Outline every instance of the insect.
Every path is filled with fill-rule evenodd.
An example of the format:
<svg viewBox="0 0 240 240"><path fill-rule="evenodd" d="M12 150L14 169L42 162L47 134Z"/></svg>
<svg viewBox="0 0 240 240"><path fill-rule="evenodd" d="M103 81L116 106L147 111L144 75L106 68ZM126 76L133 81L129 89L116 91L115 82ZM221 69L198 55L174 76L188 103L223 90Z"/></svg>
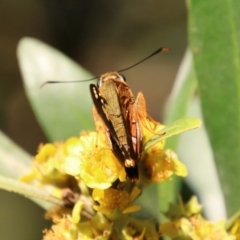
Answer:
<svg viewBox="0 0 240 240"><path fill-rule="evenodd" d="M119 73L129 69L139 64L162 51L169 51L169 48L159 48L149 56L129 67L116 72L110 72L102 75L99 79L96 86L95 84L90 84L90 91L96 109L102 120L106 126L112 149L119 161L124 166L127 177L131 180L138 180L138 168L137 164L140 158L142 145L142 140L141 131L139 125L139 115L141 115L139 108L139 102L142 103L142 98L143 96L135 101L132 93L125 81L125 77ZM89 81L97 78L90 79L77 81L47 81L42 86L47 83L64 83Z"/></svg>
<svg viewBox="0 0 240 240"><path fill-rule="evenodd" d="M125 82L124 77L120 74L116 72L111 72L105 74L101 76L98 82L98 86L90 83L90 90L94 104L96 108L98 113L102 119L108 129L108 133L112 147L113 151L121 163L125 168L127 176L130 180L138 180L138 171L137 162L138 158L135 150L133 144L133 140L132 135L130 132L131 125L128 119L130 107L134 102L133 95ZM126 89L128 91L122 91Z"/></svg>
<svg viewBox="0 0 240 240"><path fill-rule="evenodd" d="M90 90L94 104L100 116L108 129L110 141L111 141L113 151L125 169L127 176L130 180L138 180L138 169L137 164L141 156L142 144L142 138L139 123L139 116L143 108L139 108L139 102L143 102L143 97L141 94L135 103L132 93L127 84L124 76L119 73L135 66L161 51L169 51L169 48L160 48L149 56L137 63L125 69L123 69L117 72L110 72L102 75L99 79L97 85L90 84ZM146 111L146 106L143 111Z"/></svg>

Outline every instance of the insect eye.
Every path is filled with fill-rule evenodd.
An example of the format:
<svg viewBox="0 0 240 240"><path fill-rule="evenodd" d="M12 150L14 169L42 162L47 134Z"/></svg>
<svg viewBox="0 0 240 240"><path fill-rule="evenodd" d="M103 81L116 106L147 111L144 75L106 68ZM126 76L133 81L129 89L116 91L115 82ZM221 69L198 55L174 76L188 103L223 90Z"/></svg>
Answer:
<svg viewBox="0 0 240 240"><path fill-rule="evenodd" d="M126 79L124 75L120 74L119 75L120 79L125 82L126 82Z"/></svg>
<svg viewBox="0 0 240 240"><path fill-rule="evenodd" d="M97 84L96 84L98 88L100 87L102 83L101 79L98 79Z"/></svg>

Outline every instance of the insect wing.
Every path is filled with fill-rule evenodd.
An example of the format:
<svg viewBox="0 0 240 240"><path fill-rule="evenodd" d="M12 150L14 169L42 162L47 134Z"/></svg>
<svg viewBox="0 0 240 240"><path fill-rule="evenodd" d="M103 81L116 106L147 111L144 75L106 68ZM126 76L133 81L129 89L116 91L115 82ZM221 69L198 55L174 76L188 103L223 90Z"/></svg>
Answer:
<svg viewBox="0 0 240 240"><path fill-rule="evenodd" d="M128 178L131 180L138 180L138 170L136 162L132 158L134 152L132 149L131 136L129 132L129 128L126 123L122 110L127 108L122 108L119 99L117 88L117 80L115 83L109 76L109 80L105 81L106 82L102 81L99 89L93 84L90 85L90 90L94 104L96 108L98 113L105 124L107 129L106 133L114 153L124 167Z"/></svg>
<svg viewBox="0 0 240 240"><path fill-rule="evenodd" d="M132 156L136 161L137 162L140 160L142 147L142 135L141 133L139 121L140 121L139 114L141 110L142 106L141 105L142 102L139 97L134 101L133 93L132 92L129 87L125 84L123 85L119 85L118 87L119 97L124 116L129 134L130 140L132 147Z"/></svg>
<svg viewBox="0 0 240 240"><path fill-rule="evenodd" d="M106 103L105 104L104 99L100 94L98 88L93 84L90 85L90 90L95 107L93 110L94 119L96 123L101 119L104 122L106 129L105 129L107 137L109 141L109 144L113 150L113 151L115 155L123 166L124 166L126 173L127 177L131 180L138 180L138 168L136 164L134 166L130 167L126 167L125 164L126 158L126 154L123 154L123 149L120 147L119 140L116 133L111 121L110 120L107 116L106 109L104 106ZM102 125L101 128L99 124L96 126L98 131L104 131Z"/></svg>
<svg viewBox="0 0 240 240"><path fill-rule="evenodd" d="M101 96L98 89L94 84L90 84L90 91L93 101L98 113L108 129L109 133L110 131L111 136L114 140L114 141L118 142L118 139L113 126L111 122L108 118L104 110L104 100Z"/></svg>

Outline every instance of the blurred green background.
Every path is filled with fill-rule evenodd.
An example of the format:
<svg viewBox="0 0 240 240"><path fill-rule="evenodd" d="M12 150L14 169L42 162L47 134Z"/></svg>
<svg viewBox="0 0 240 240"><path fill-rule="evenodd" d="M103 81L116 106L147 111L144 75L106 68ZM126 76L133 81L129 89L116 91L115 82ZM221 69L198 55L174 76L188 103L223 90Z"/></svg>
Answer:
<svg viewBox="0 0 240 240"><path fill-rule="evenodd" d="M35 118L25 95L16 56L16 48L20 39L25 36L35 37L55 47L75 60L89 71L98 76L105 72L124 68L136 62L149 54L160 46L165 46L171 48L172 52L158 55L139 66L124 73L128 82L135 95L138 91L143 91L147 101L147 107L151 116L158 120L162 120L162 107L170 91L180 63L187 45L186 7L184 1L155 1L151 0L115 1L79 1L75 0L61 1L47 0L39 1L35 0L31 1L1 0L0 5L0 100L0 128L18 144L31 154L35 154L39 143L47 141ZM1 217L0 222L0 239L18 239L22 240L42 238L42 231L49 223L43 219L44 211L29 200L14 194L1 191L0 202ZM84 102L80 95L76 101Z"/></svg>

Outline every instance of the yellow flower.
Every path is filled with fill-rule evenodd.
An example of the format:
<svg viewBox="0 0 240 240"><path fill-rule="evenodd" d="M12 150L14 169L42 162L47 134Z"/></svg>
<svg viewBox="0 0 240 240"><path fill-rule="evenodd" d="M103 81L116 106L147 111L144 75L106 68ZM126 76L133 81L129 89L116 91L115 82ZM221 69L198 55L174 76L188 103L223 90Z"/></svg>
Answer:
<svg viewBox="0 0 240 240"><path fill-rule="evenodd" d="M144 172L149 180L152 182L161 182L165 180L167 180L174 174L178 175L179 176L186 176L187 174L187 170L184 164L183 164L178 160L176 155L173 151L169 150L163 151L162 150L158 145L159 144L155 144L155 145L148 149L143 155L143 164Z"/></svg>
<svg viewBox="0 0 240 240"><path fill-rule="evenodd" d="M156 222L153 220L138 220L131 218L130 218L127 224L122 231L123 235L123 238L120 239L127 239L132 240L136 239L141 240L158 240L159 238L159 236L156 230Z"/></svg>
<svg viewBox="0 0 240 240"><path fill-rule="evenodd" d="M87 186L91 188L96 188L105 189L111 186L113 182L119 178L122 174L123 168L122 166L116 158L108 144L105 134L101 132L95 133L97 132L91 132L89 135L80 137L81 142L82 140L83 149L80 166L80 171L79 175L84 181Z"/></svg>
<svg viewBox="0 0 240 240"><path fill-rule="evenodd" d="M234 217L229 220L229 221L231 224L228 228L228 232L236 237L236 240L240 240L240 218L238 212Z"/></svg>
<svg viewBox="0 0 240 240"><path fill-rule="evenodd" d="M48 219L52 219L54 223L50 230L44 230L45 235L43 239L46 240L85 240L104 239L108 239L112 231L112 222L105 218L102 214L96 213L90 220L80 221L79 217L82 210L82 203L79 201L76 205L71 213L70 209L67 209L63 207L56 208L51 210L47 212L46 217Z"/></svg>
<svg viewBox="0 0 240 240"><path fill-rule="evenodd" d="M171 204L169 210L164 214L173 221L169 222L163 223L160 226L160 236L167 236L175 239L187 239L200 240L204 239L209 240L232 240L236 239L225 230L225 221L212 222L205 220L200 214L202 208L197 201L196 197L192 197L187 204L180 203L180 206L175 205Z"/></svg>
<svg viewBox="0 0 240 240"><path fill-rule="evenodd" d="M140 168L142 175L152 182L161 182L170 178L174 174L184 177L187 176L187 170L184 164L179 161L176 155L173 151L169 150L164 150L165 140L162 140L157 143L151 147L143 151L140 164ZM140 124L141 132L143 137L142 141L143 147L154 135L158 135L159 133L165 126L154 120L147 114L146 107L146 103L143 94L139 92L136 102L137 106L138 118Z"/></svg>
<svg viewBox="0 0 240 240"><path fill-rule="evenodd" d="M64 217L58 222L58 223L52 226L52 230L45 230L44 232L45 236L44 236L43 240L75 240L77 235L77 232L75 227L68 218Z"/></svg>
<svg viewBox="0 0 240 240"><path fill-rule="evenodd" d="M199 204L196 196L194 196L185 204L183 203L181 198L179 198L179 204L171 204L170 202L168 209L164 214L168 219L173 220L180 218L183 216L185 217L189 217L196 214L201 214L202 210L202 206Z"/></svg>
<svg viewBox="0 0 240 240"><path fill-rule="evenodd" d="M48 143L49 144L42 145L42 144L39 146L38 153L35 157L36 162L41 163L47 162L50 159L55 155L56 151L56 147L52 144Z"/></svg>
<svg viewBox="0 0 240 240"><path fill-rule="evenodd" d="M116 158L109 146L104 133L102 132L84 132L79 138L73 137L69 139L64 143L48 144L40 147L39 151L34 160L34 167L31 173L24 175L21 179L22 181L29 182L34 180L38 180L42 183L49 183L55 185L57 181L66 181L70 176L75 177L80 177L89 188L99 188L104 189L110 187L113 182L120 177L121 180L125 180L124 169Z"/></svg>
<svg viewBox="0 0 240 240"><path fill-rule="evenodd" d="M65 156L63 152L63 144L61 143L49 144L49 143L44 145L40 145L38 152L34 159L32 171L29 173L24 175L19 179L22 181L26 182L30 182L34 180L36 180L43 184L48 184L65 187L69 184L66 183L68 183L70 176L66 175L65 173L58 170L57 165L59 159L63 159Z"/></svg>
<svg viewBox="0 0 240 240"><path fill-rule="evenodd" d="M140 210L140 206L134 205L132 205L132 203L137 197L140 193L140 190L136 187L134 187L130 194L125 190L121 190L110 188L104 190L100 189L94 189L92 194L94 200L99 202L100 206L93 206L94 209L106 215L114 217L120 216L122 214L126 214Z"/></svg>

